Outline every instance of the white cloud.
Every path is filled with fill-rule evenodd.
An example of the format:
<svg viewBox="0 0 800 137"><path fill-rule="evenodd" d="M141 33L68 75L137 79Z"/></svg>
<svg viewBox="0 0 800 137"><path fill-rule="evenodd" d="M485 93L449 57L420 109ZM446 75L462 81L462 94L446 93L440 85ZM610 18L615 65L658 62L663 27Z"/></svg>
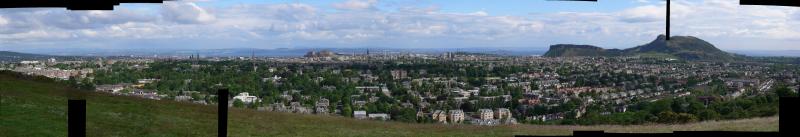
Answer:
<svg viewBox="0 0 800 137"><path fill-rule="evenodd" d="M193 3L189 2L165 2L163 8L162 14L166 20L171 20L180 23L188 23L186 24L195 23L207 23L211 22L215 20L215 16L209 13L203 8L200 7Z"/></svg>
<svg viewBox="0 0 800 137"><path fill-rule="evenodd" d="M378 0L347 0L347 1L340 3L334 3L332 6L337 9L344 10L376 10L376 8L375 6L378 2Z"/></svg>
<svg viewBox="0 0 800 137"><path fill-rule="evenodd" d="M687 3L684 1L676 1L671 4L670 5L671 10L670 13L670 17L673 18L684 18L687 16L691 15L695 12L693 8L691 7L691 3Z"/></svg>
<svg viewBox="0 0 800 137"><path fill-rule="evenodd" d="M5 35L0 35L0 39L10 40L7 42L28 42L33 41L36 39L51 39L49 40L58 39L62 39L69 38L72 36L68 33L57 31L33 30L30 30L32 31L21 32L23 33L17 33Z"/></svg>
<svg viewBox="0 0 800 137"><path fill-rule="evenodd" d="M79 38L94 39L110 38L117 39L173 39L177 40L192 39L208 39L208 41L238 40L247 41L268 41L272 43L296 43L304 42L311 45L330 45L334 46L371 45L403 44L410 41L415 41L414 45L423 47L438 46L453 46L446 41L455 41L467 43L494 43L519 39L518 45L528 45L532 43L523 40L529 39L559 36L577 36L619 34L627 36L645 36L647 40L657 33L653 29L663 30L660 25L652 25L658 22L630 23L620 21L619 16L633 16L619 13L563 13L523 16L493 16L483 11L469 13L439 12L437 6L419 7L405 7L392 12L375 10L363 10L374 6L377 1L350 1L340 4L366 2L368 6L352 6L348 10L362 10L361 12L333 12L321 10L306 4L280 4L246 5L207 9L192 3L176 2L167 4L152 14L130 14L123 8L115 11L71 13L57 10L29 11L13 15L17 18L24 19L22 24L33 24L18 30L46 30L50 32L58 32ZM44 18L31 18L21 16L39 12L50 17ZM90 27L84 27L70 22L87 22L97 24ZM0 28L0 32L11 33L26 33L27 31L10 32ZM31 40L46 40L46 37L30 37ZM559 41L549 41L554 43L535 44L544 45L559 43ZM645 17L651 14L645 13L637 17ZM483 46L481 45L459 45L463 46ZM617 44L621 46L634 44ZM640 11L649 10L643 7Z"/></svg>
<svg viewBox="0 0 800 137"><path fill-rule="evenodd" d="M0 16L0 26L3 26L9 23L9 21L2 16Z"/></svg>
<svg viewBox="0 0 800 137"><path fill-rule="evenodd" d="M738 37L758 38L775 40L788 39L800 39L796 33L800 33L800 27L796 27L800 24L797 20L791 20L792 13L798 10L792 8L772 6L739 6L736 1L720 0L710 0L705 2L683 1L679 1L672 3L672 7L675 7L672 24L674 31L678 34L689 34L701 36L720 37L729 37L733 38Z"/></svg>
<svg viewBox="0 0 800 137"><path fill-rule="evenodd" d="M800 11L796 11L794 14L793 19L800 21Z"/></svg>
<svg viewBox="0 0 800 137"><path fill-rule="evenodd" d="M487 12L483 11L479 11L475 12L469 14L471 15L480 16L488 16L489 14Z"/></svg>
<svg viewBox="0 0 800 137"><path fill-rule="evenodd" d="M757 49L762 50L766 49L781 50L791 49L795 50L800 48L795 45L787 45L785 44L800 41L800 20L792 19L792 13L797 13L798 9L789 7L773 6L760 6L738 5L737 1L729 0L719 0L697 1L679 0L671 2L672 12L672 22L671 27L674 35L691 35L706 39L710 42L724 49L728 48L742 50Z"/></svg>
<svg viewBox="0 0 800 137"><path fill-rule="evenodd" d="M99 39L141 41L190 41L200 43L223 43L227 41L248 41L253 46L359 46L381 46L396 47L400 46L433 47L485 46L506 45L545 47L550 44L571 43L592 44L614 48L627 48L647 42L665 31L665 5L654 2L640 6L608 12L572 12L546 13L517 16L501 16L489 14L485 11L469 12L441 12L438 6L418 7L408 6L392 11L376 10L377 0L351 0L334 4L337 9L358 12L340 12L321 9L307 4L255 4L218 7L206 7L187 2L170 2L149 12L136 11L122 7L114 11L69 11L49 9L20 9L0 11L0 41L22 43L34 41L71 40L82 40L93 41ZM674 35L694 35L700 37L724 37L734 39L739 37L772 40L797 39L800 35L800 11L787 8L730 6L730 1L685 1L672 1L672 30ZM724 49L726 44L722 43L720 47Z"/></svg>
<svg viewBox="0 0 800 137"><path fill-rule="evenodd" d="M404 12L415 13L434 13L439 11L440 9L440 7L435 5L431 5L431 6L424 7L410 6L402 7L398 8L398 11Z"/></svg>
<svg viewBox="0 0 800 137"><path fill-rule="evenodd" d="M654 6L656 5L645 5L647 6L642 6L629 9L622 11L620 17L622 17L621 21L633 23L640 22L657 22L655 21L665 22L666 20L666 9L664 5Z"/></svg>
<svg viewBox="0 0 800 137"><path fill-rule="evenodd" d="M93 30L85 29L86 30L81 30L81 33L85 36L90 37L94 37L98 35L98 32Z"/></svg>

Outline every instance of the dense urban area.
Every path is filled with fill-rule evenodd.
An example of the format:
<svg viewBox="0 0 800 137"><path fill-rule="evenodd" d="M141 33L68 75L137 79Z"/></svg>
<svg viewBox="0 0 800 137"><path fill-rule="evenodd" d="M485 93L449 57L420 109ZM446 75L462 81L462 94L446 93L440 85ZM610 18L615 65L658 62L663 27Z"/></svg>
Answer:
<svg viewBox="0 0 800 137"><path fill-rule="evenodd" d="M70 59L54 58L3 62L0 69L58 79L77 88L123 96L134 96L157 100L171 100L216 106L216 90L224 88L231 90L230 107L308 115L326 115L359 119L386 120L421 123L492 125L511 124L614 124L683 123L700 121L774 116L778 114L778 96L796 96L799 87L800 66L790 63L773 63L775 59L768 58L743 61L690 61L673 58L631 56L617 57L567 57L505 56L479 53L453 52L434 54L385 52L377 54L361 53L342 54L324 50L308 52L304 57L269 57L251 56L229 57L209 57L197 54L183 56L153 57L132 56L128 57L86 57Z"/></svg>

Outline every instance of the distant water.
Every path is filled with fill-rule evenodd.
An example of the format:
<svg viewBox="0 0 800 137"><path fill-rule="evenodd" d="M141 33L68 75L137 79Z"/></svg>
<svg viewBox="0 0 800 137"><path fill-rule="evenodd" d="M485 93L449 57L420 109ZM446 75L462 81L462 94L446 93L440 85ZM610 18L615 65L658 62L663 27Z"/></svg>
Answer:
<svg viewBox="0 0 800 137"><path fill-rule="evenodd" d="M750 50L746 51L742 50L730 50L732 51L727 51L729 52L750 56L757 56L761 57L772 56L779 56L796 57L800 57L800 50L779 50L775 51L761 50Z"/></svg>

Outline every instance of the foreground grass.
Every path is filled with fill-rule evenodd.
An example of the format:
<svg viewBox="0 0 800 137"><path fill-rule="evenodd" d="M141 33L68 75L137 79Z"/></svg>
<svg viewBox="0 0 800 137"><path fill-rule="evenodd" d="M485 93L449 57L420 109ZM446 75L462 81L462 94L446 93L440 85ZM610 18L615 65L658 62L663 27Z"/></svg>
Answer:
<svg viewBox="0 0 800 137"><path fill-rule="evenodd" d="M735 120L717 121L708 121L695 123L672 125L662 124L640 125L603 125L583 126L561 125L516 125L513 127L515 135L560 135L571 134L573 130L604 130L605 132L628 133L670 133L673 131L745 131L768 132L778 131L779 125L779 119L779 116L769 117Z"/></svg>
<svg viewBox="0 0 800 137"><path fill-rule="evenodd" d="M87 136L217 136L217 112L216 107L169 101L159 101L80 91L56 84L21 80L0 74L0 132L0 136L66 136L66 126L67 98L87 99ZM333 116L303 115L286 113L258 112L252 110L230 109L228 136L424 136L502 136L525 135L569 135L574 130L605 130L609 132L669 132L675 130L685 131L700 130L753 131L778 131L778 117L761 118L727 121L705 122L681 125L642 125L624 126L614 125L580 126L528 125L494 126L495 127L463 125L416 124L393 122L356 120L349 118Z"/></svg>

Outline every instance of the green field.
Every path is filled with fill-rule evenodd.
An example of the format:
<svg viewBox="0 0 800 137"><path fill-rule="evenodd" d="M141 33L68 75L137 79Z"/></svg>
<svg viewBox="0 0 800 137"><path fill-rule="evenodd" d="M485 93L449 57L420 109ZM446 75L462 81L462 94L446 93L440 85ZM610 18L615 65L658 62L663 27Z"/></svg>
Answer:
<svg viewBox="0 0 800 137"><path fill-rule="evenodd" d="M217 112L216 107L169 101L159 101L81 91L54 83L18 79L10 75L0 74L0 136L27 136L37 137L66 136L67 98L79 98L87 100L87 136L217 136ZM229 122L229 136L425 136L502 136L525 135L568 135L574 130L605 130L609 132L669 132L675 130L685 131L700 130L751 131L778 131L778 117L759 118L728 121L719 121L695 123L682 125L644 125L622 126L614 125L580 126L528 125L495 126L491 127L483 126L431 124L417 124L393 122L358 120L342 117L292 114L288 113L261 112L231 108Z"/></svg>

